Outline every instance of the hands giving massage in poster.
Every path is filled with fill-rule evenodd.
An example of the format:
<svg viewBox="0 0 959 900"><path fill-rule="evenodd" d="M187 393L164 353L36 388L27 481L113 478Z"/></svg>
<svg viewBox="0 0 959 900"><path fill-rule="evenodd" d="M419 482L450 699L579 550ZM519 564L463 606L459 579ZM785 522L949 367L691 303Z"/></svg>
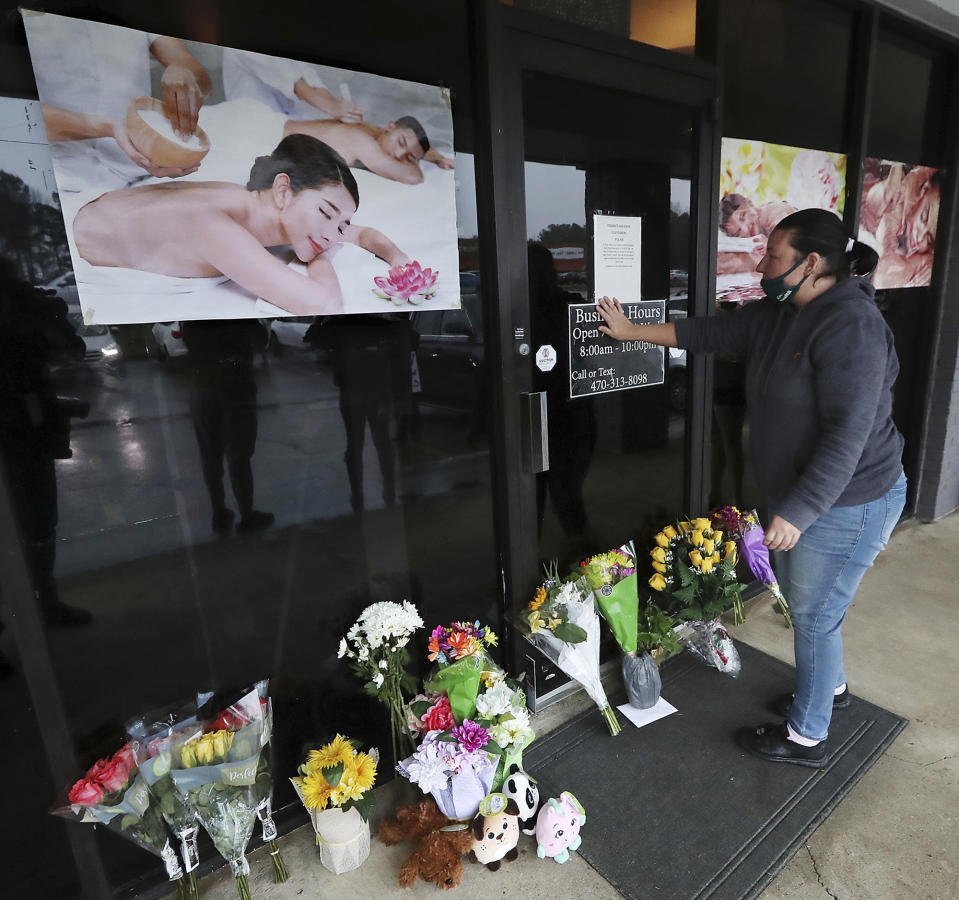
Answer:
<svg viewBox="0 0 959 900"><path fill-rule="evenodd" d="M295 316L385 310L370 273L350 285L352 303L346 305L340 276L366 258L383 260L379 273L412 264L414 258L383 232L388 230L422 246L444 241L455 249L455 208L452 195L452 160L437 152L416 116L398 116L381 127L362 120L368 111L345 97L335 98L310 66L237 51L223 51L224 101L201 107L212 82L205 68L181 41L55 16L27 16L28 37L42 99L43 106L83 303L85 284L116 296L169 295L179 307L136 314L138 320L255 315L251 301L259 298ZM128 126L132 101L149 94L149 56L161 63L165 139L188 148L208 139L209 153L195 165L158 165ZM76 58L71 65L56 65L50 54L63 46L67 36L84 39L70 42L93 55L110 38L109 59L126 67L126 84L112 83L112 109L82 110L83 97L103 97L104 67ZM382 121L391 102L402 102L402 87L409 85L414 107L427 96L448 121L451 146L451 121L439 89L405 83L390 97L393 79L377 79L386 89L366 103ZM103 142L110 138L136 166L129 170L69 146ZM277 98L277 85L284 97L308 102L313 118L291 119ZM361 191L374 198L375 226L351 222L360 207ZM348 244L363 253L334 268L336 251ZM95 90L77 91L76 73L88 70ZM197 306L186 310L182 294L196 290ZM230 310L210 307L220 288ZM289 248L299 265L288 265L276 248ZM437 175L421 190L424 164ZM249 56L241 84L235 61ZM423 209L438 210L433 223L421 221ZM342 113L342 119L317 118L328 110ZM121 37L129 45L119 53L115 46ZM248 309L240 312L236 304L241 294ZM260 75L261 92L248 87ZM411 202L407 190L425 194Z"/></svg>

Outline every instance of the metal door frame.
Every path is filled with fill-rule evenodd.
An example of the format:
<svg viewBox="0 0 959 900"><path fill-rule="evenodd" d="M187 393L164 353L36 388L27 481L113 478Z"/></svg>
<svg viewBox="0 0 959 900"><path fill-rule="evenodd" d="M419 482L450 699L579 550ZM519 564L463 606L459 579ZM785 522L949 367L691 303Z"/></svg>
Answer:
<svg viewBox="0 0 959 900"><path fill-rule="evenodd" d="M533 389L529 361L518 349L529 337L524 179L523 72L533 71L620 91L636 84L637 94L690 107L695 123L693 171L696 185L691 200L691 231L693 267L689 274L691 314L709 315L715 293L716 223L718 213L719 105L716 67L704 61L553 21L489 0L476 0L473 19L476 60L475 158L482 283L486 285L487 355L490 383L491 441L500 613L506 622L518 598L530 596L539 578L535 478L523 465L522 395ZM687 508L699 508L704 504L709 450L711 370L704 355L691 360L690 416L686 433L686 455L691 464L685 474L684 501ZM523 648L508 636L504 654L517 672L523 669Z"/></svg>

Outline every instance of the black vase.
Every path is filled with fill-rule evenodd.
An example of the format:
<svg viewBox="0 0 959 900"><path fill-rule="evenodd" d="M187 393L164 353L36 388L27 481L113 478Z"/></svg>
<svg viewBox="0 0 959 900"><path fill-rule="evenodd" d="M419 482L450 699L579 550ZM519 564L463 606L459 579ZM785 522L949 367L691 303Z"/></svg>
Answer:
<svg viewBox="0 0 959 900"><path fill-rule="evenodd" d="M661 680L658 666L649 653L636 654L626 653L622 659L622 671L625 685L630 705L642 709L647 709L655 706L661 695Z"/></svg>

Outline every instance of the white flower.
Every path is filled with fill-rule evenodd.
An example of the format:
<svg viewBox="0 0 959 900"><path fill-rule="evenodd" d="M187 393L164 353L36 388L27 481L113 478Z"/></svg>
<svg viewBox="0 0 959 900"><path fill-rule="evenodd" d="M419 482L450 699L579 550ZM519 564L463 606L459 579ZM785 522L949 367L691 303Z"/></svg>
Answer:
<svg viewBox="0 0 959 900"><path fill-rule="evenodd" d="M379 668L383 670L387 670L388 669L388 665L387 661L384 659L379 661L378 666Z"/></svg>
<svg viewBox="0 0 959 900"><path fill-rule="evenodd" d="M347 655L349 651L347 643L344 637L340 642L337 657L342 658Z"/></svg>
<svg viewBox="0 0 959 900"><path fill-rule="evenodd" d="M378 688L382 686L385 679L383 673L377 673L373 679L375 684Z"/></svg>
<svg viewBox="0 0 959 900"><path fill-rule="evenodd" d="M490 736L496 743L505 748L513 744L522 745L532 734L528 712L524 709L515 709L512 713L512 718L507 718L493 726L490 730Z"/></svg>
<svg viewBox="0 0 959 900"><path fill-rule="evenodd" d="M366 661L369 657L369 648L365 645L360 647L358 654L358 658L362 661Z"/></svg>
<svg viewBox="0 0 959 900"><path fill-rule="evenodd" d="M445 788L449 780L446 769L446 761L441 757L437 744L425 741L413 756L404 763L408 779L426 793Z"/></svg>
<svg viewBox="0 0 959 900"><path fill-rule="evenodd" d="M555 602L562 603L578 602L581 598L580 591L577 585L573 582L568 582L562 585L555 598Z"/></svg>
<svg viewBox="0 0 959 900"><path fill-rule="evenodd" d="M512 703L513 690L504 682L500 683L488 689L484 693L477 696L476 703L477 711L482 718L491 719L501 715L510 710Z"/></svg>

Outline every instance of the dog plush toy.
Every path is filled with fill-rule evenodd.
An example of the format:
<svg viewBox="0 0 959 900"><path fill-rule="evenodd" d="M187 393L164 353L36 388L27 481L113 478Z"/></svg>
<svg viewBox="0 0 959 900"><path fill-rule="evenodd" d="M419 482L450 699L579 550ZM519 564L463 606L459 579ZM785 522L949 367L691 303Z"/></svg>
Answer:
<svg viewBox="0 0 959 900"><path fill-rule="evenodd" d="M487 796L481 801L478 814L474 818L472 824L473 841L468 856L471 862L484 864L492 871L496 871L500 868L502 860L513 861L518 857L517 844L519 840L519 809L515 802L501 793L495 793Z"/></svg>
<svg viewBox="0 0 959 900"><path fill-rule="evenodd" d="M559 799L549 798L538 814L535 830L537 845L537 854L539 858L553 857L557 863L565 863L570 857L570 850L575 851L581 844L580 829L586 820L584 809L572 793L563 791Z"/></svg>
<svg viewBox="0 0 959 900"><path fill-rule="evenodd" d="M519 809L520 827L524 834L533 835L534 831L536 815L539 805L539 791L535 781L515 764L511 764L507 772L501 792L509 799L513 800Z"/></svg>
<svg viewBox="0 0 959 900"><path fill-rule="evenodd" d="M450 820L440 812L434 800L429 797L418 804L399 808L394 819L382 821L376 836L385 844L392 845L401 842L413 842L415 846L398 873L401 887L410 887L418 877L443 889L449 889L457 886L462 878L463 868L462 856L472 847L473 833L465 826L450 830Z"/></svg>

